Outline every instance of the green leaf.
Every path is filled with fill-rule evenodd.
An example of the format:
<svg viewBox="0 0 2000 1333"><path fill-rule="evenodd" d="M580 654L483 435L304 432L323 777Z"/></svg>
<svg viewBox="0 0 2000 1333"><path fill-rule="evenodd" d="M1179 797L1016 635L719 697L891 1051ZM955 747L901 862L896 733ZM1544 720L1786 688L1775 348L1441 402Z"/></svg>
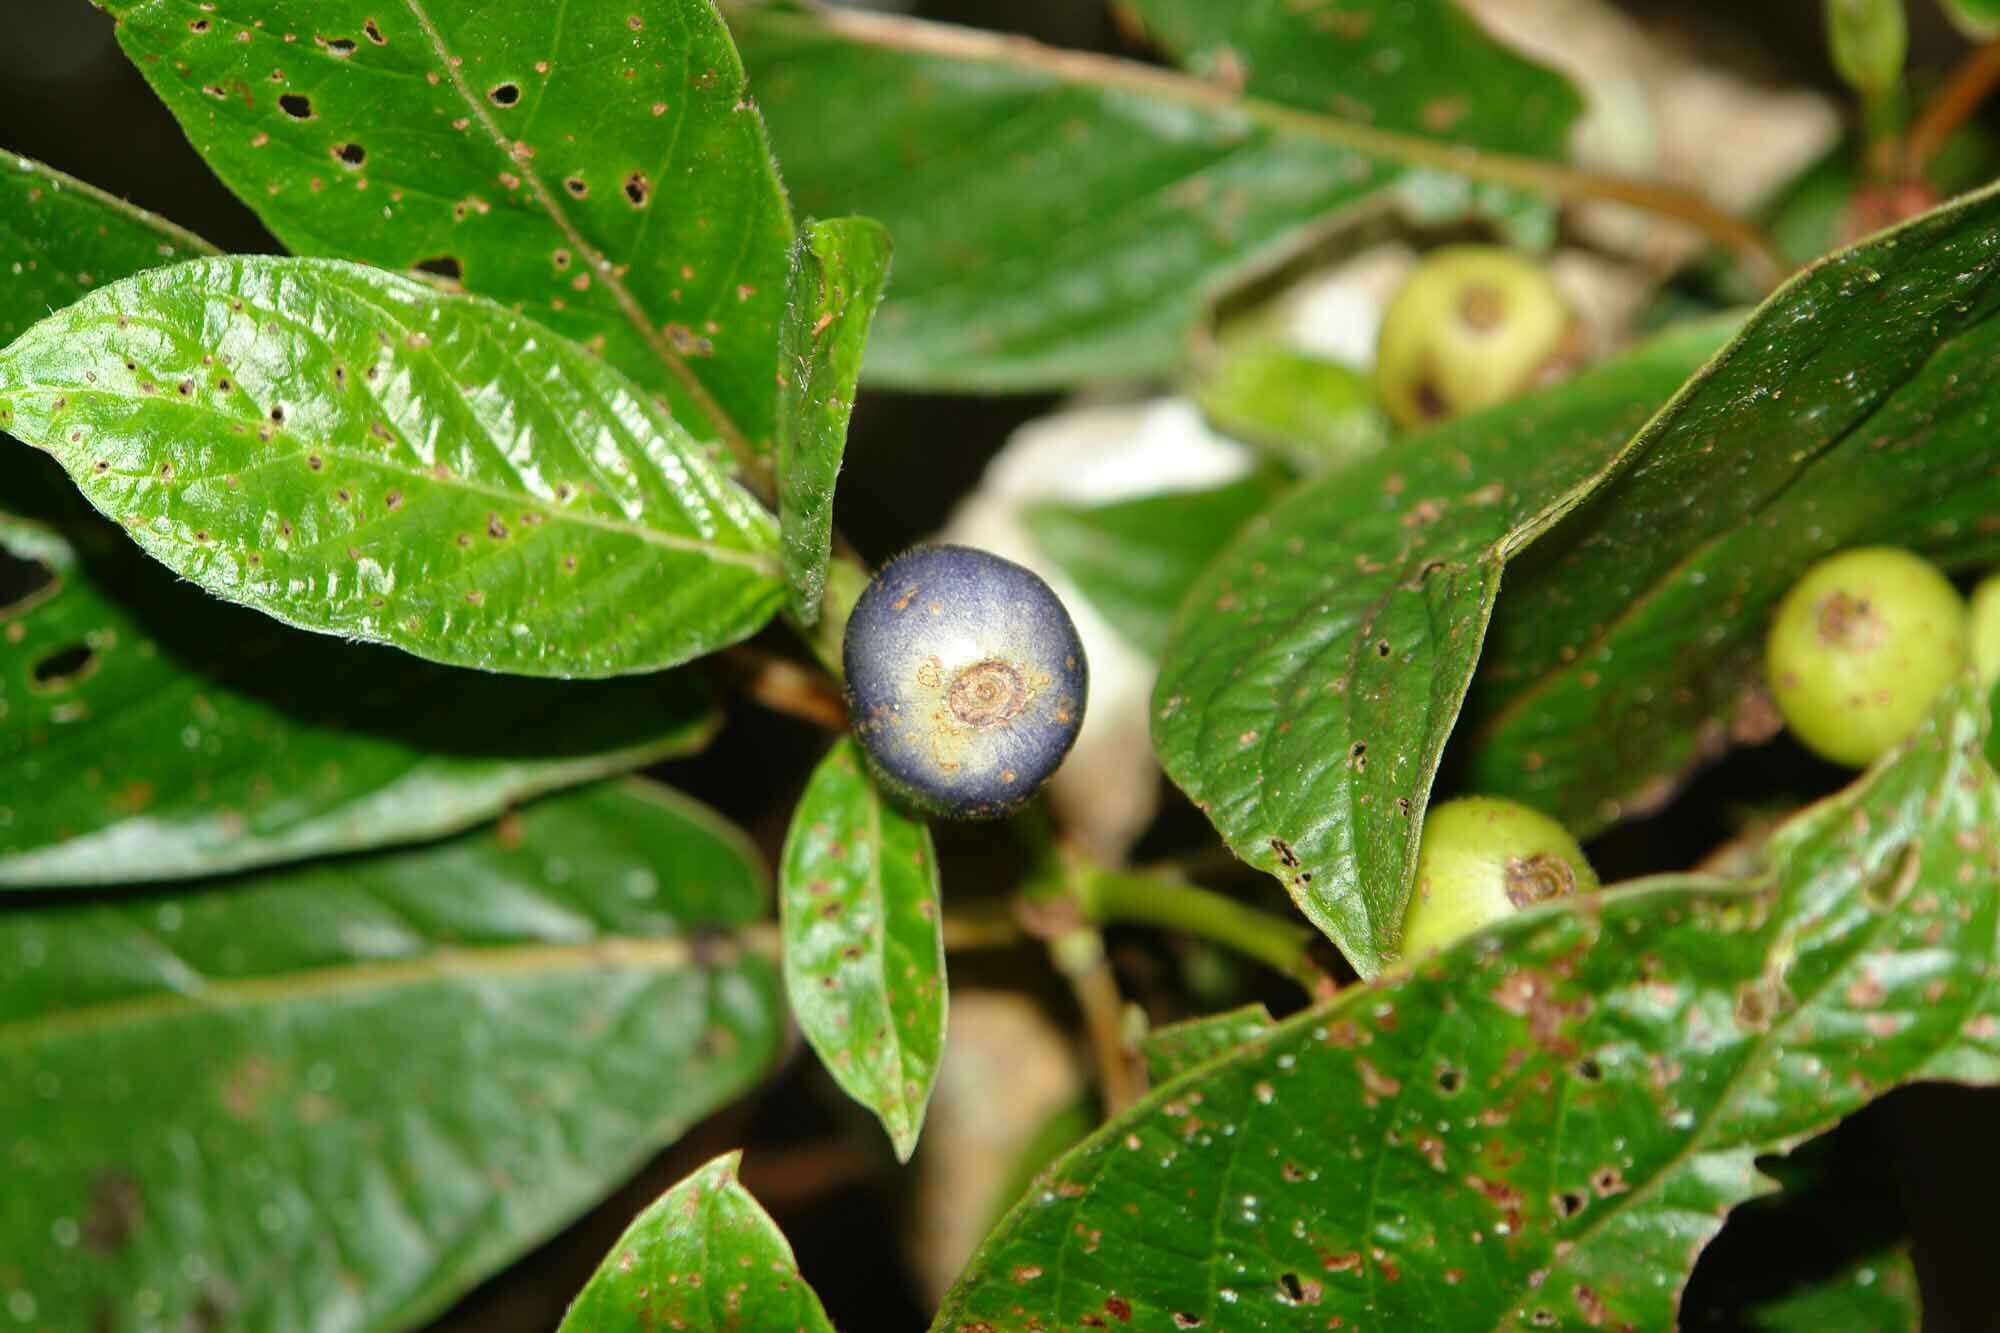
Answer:
<svg viewBox="0 0 2000 1333"><path fill-rule="evenodd" d="M394 645L438 662L538 676L603 676L669 667L747 636L766 622L783 598L773 522L673 422L612 368L499 306L372 269L330 261L230 257L196 261L108 286L38 324L0 354L0 426L55 455L93 504L128 527L145 550L208 590L303 628Z"/></svg>
<svg viewBox="0 0 2000 1333"><path fill-rule="evenodd" d="M1986 190L1830 258L1779 290L1724 351L1639 434L1588 497L1510 565L1462 728L1467 789L1514 797L1556 815L1582 834L1660 806L1693 770L1736 741L1763 739L1777 722L1762 692L1762 643L1772 607L1812 562L1839 548L1879 543L1906 546L1952 569L2000 559L2000 474L1993 469L1991 421L2000 398L1987 368L2000 349L2000 193Z"/></svg>
<svg viewBox="0 0 2000 1333"><path fill-rule="evenodd" d="M1150 1078L1155 1084L1169 1081L1266 1033L1275 1023L1262 1003L1251 1003L1230 1011L1202 1016L1152 1030L1141 1040L1140 1050Z"/></svg>
<svg viewBox="0 0 2000 1333"><path fill-rule="evenodd" d="M776 1225L737 1178L741 1150L714 1159L661 1196L632 1223L570 1308L558 1333L651 1333L659 1328L714 1333L760 1330L834 1333L816 1295L798 1274L794 1253Z"/></svg>
<svg viewBox="0 0 2000 1333"><path fill-rule="evenodd" d="M1756 1333L1818 1333L1837 1328L1865 1328L1878 1333L1919 1333L1923 1323L1920 1286L1915 1265L1907 1249L1899 1246L1854 1261L1833 1274L1811 1281L1784 1295L1765 1302L1748 1311L1744 1327Z"/></svg>
<svg viewBox="0 0 2000 1333"><path fill-rule="evenodd" d="M857 744L844 736L818 765L794 813L783 852L780 887L786 987L799 1028L837 1083L878 1117L904 1162L914 1151L935 1081L946 1033L947 998L937 862L927 824L905 816L885 800L865 771Z"/></svg>
<svg viewBox="0 0 2000 1333"><path fill-rule="evenodd" d="M1704 327L1668 336L1555 389L1433 429L1378 456L1310 483L1252 521L1185 598L1154 694L1154 741L1167 773L1205 810L1238 855L1282 879L1296 904L1368 977L1394 952L1429 784L1474 664L1504 559L1593 480L1625 440L1717 344L1718 331Z"/></svg>
<svg viewBox="0 0 2000 1333"><path fill-rule="evenodd" d="M1966 36L1976 41L1989 40L2000 33L2000 0L1941 0L1945 13Z"/></svg>
<svg viewBox="0 0 2000 1333"><path fill-rule="evenodd" d="M863 217L809 223L794 248L785 320L781 329L777 445L781 534L792 610L806 626L817 622L831 547L833 498L870 323L888 280L891 237L880 224Z"/></svg>
<svg viewBox="0 0 2000 1333"><path fill-rule="evenodd" d="M1377 404L1370 379L1349 367L1298 349L1267 333L1224 334L1213 365L1204 369L1193 391L1205 416L1223 432L1258 446L1308 475L1335 470L1380 452L1390 441L1390 423Z"/></svg>
<svg viewBox="0 0 2000 1333"><path fill-rule="evenodd" d="M1307 112L1448 141L1466 148L1553 159L1566 157L1569 131L1584 109L1581 94L1563 78L1507 49L1452 1L1411 5L1389 0L1344 0L1338 7L1303 4L1217 5L1208 0L1114 0L1115 6L1174 61L1205 81ZM1493 186L1422 173L1404 190L1409 204L1442 220L1468 210L1513 223L1540 246L1553 242L1553 213L1546 201L1515 197Z"/></svg>
<svg viewBox="0 0 2000 1333"><path fill-rule="evenodd" d="M1439 6L1360 2L1340 11L1397 22L1395 45L1326 39L1282 5L1216 7L1244 13L1236 39L1253 61L1294 47L1317 81L1296 91L1309 108L1128 61L1042 47L1016 38L847 10L731 5L730 17L796 202L807 213L874 215L897 237L897 282L877 321L867 368L875 380L912 387L1015 390L1161 373L1180 363L1183 337L1219 292L1273 265L1342 221L1388 205L1396 189L1445 214L1497 208L1515 220L1519 197L1509 190L1467 187L1451 173L1493 166L1471 149L1426 137L1440 132L1489 136L1518 150L1558 158L1579 100L1560 76L1530 67ZM1401 40L1441 36L1451 36L1415 61ZM1425 92L1412 98L1399 91L1420 64ZM1535 164L1512 161L1508 175L1533 174ZM1454 94L1442 103L1427 90L1450 85Z"/></svg>
<svg viewBox="0 0 2000 1333"><path fill-rule="evenodd" d="M1024 521L1042 552L1076 583L1090 604L1132 645L1157 658L1165 646L1175 610L1199 575L1248 519L1269 505L1283 488L1283 477L1272 471L1265 471L1209 489L1164 492L1090 507L1043 501L1025 510Z"/></svg>
<svg viewBox="0 0 2000 1333"><path fill-rule="evenodd" d="M775 343L793 226L728 33L708 0L628 0L621 4L495 6L470 0L320 0L303 11L289 0L220 0L206 11L184 1L107 0L120 42L212 168L294 252L440 271L588 346L651 389L669 394L675 418L700 438L739 436L766 450L772 426Z"/></svg>
<svg viewBox="0 0 2000 1333"><path fill-rule="evenodd" d="M4 346L37 320L76 300L95 287L175 260L213 253L210 244L160 218L29 158L0 154L0 252L9 258L8 280L0 286L0 346Z"/></svg>
<svg viewBox="0 0 2000 1333"><path fill-rule="evenodd" d="M1804 1140L1893 1086L1920 1079L2000 1081L2000 895L2000 781L1980 753L1985 717L1967 691L1957 691L1905 751L1850 790L1813 808L1781 834L1775 876L1750 886L1669 878L1522 914L1421 964L1280 1023L1263 1038L1162 1087L1061 1161L988 1239L945 1304L937 1328L1081 1326L1087 1315L1148 1329L1227 1327L1233 1333L1326 1326L1460 1329L1672 1327L1680 1281L1729 1208L1768 1188L1755 1160Z"/></svg>
<svg viewBox="0 0 2000 1333"><path fill-rule="evenodd" d="M424 848L238 879L213 889L0 915L0 1115L9 1181L0 1212L0 1304L39 1327L354 1331L412 1328L578 1215L692 1122L742 1092L775 1062L783 1043L776 971L754 946L766 889L744 838L705 809L662 789L632 781L558 797L488 829Z"/></svg>
<svg viewBox="0 0 2000 1333"><path fill-rule="evenodd" d="M691 672L578 685L460 673L379 648L327 643L216 601L180 582L93 515L51 524L14 517L25 459L0 461L0 555L40 563L55 582L0 615L0 886L125 883L200 875L437 836L470 826L536 794L701 748L721 721L707 690Z"/></svg>

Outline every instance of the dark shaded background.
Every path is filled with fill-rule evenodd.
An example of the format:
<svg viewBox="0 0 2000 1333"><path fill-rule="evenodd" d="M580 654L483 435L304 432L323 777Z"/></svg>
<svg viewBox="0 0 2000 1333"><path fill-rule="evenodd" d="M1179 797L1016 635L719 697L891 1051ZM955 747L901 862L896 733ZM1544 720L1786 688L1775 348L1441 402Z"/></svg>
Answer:
<svg viewBox="0 0 2000 1333"><path fill-rule="evenodd" d="M1925 1085L1886 1098L1789 1162L1790 1193L1740 1209L1702 1261L1687 1294L1686 1328L1732 1329L1742 1304L1899 1234L1914 1235L1931 1330L2000 1330L2000 1233L1988 1219L2000 1172L1990 1127L2000 1122L2000 1092ZM921 1329L927 1317L901 1257L910 1174L897 1168L878 1129L796 1051L781 1077L756 1098L713 1116L585 1219L470 1295L435 1331L510 1333L549 1329L631 1217L662 1190L716 1152L747 1146L742 1178L781 1224L837 1325L854 1333ZM81 0L0 0L0 143L132 199L233 251L277 251L275 241L208 171L112 40L110 21ZM867 393L854 416L837 520L867 558L878 561L936 528L1017 424L1052 407L1049 397L994 400ZM1606 879L1685 866L1729 833L1744 807L1831 789L1840 778L1785 742L1730 757L1661 816L1614 830L1591 849ZM789 810L824 740L795 722L741 708L708 756L664 766L658 774L739 820L774 858ZM1627 7L1680 26L1708 49L1786 81L1834 87L1820 41L1818 0L1701 6L1662 0ZM1130 55L1104 9L1090 0L927 0L917 13ZM956 901L1005 890L1016 853L990 830L941 830L945 878ZM1060 1021L1075 1025L1065 997L1034 950L955 957L953 979L1028 986ZM1911 0L1917 66L1945 69L1963 48L1926 0ZM1213 842L1201 817L1174 798L1146 850L1163 853ZM1129 976L1172 974L1171 942L1117 935L1114 949ZM1262 997L1280 1013L1298 998L1277 987Z"/></svg>

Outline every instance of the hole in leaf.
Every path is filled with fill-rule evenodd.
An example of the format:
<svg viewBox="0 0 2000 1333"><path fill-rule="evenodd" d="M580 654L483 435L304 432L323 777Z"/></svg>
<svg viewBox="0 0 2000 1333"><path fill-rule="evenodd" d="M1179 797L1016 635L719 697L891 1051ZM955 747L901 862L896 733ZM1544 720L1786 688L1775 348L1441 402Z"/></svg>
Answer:
<svg viewBox="0 0 2000 1333"><path fill-rule="evenodd" d="M1584 1209L1588 1201L1587 1196L1578 1191L1565 1191L1556 1196L1555 1203L1558 1214L1564 1221L1573 1218Z"/></svg>
<svg viewBox="0 0 2000 1333"><path fill-rule="evenodd" d="M207 33L211 26L210 21L204 18L190 21L188 25L190 32L197 34Z"/></svg>
<svg viewBox="0 0 2000 1333"><path fill-rule="evenodd" d="M363 30L368 40L377 45L382 46L387 44L387 40L373 17L369 17L364 21Z"/></svg>
<svg viewBox="0 0 2000 1333"><path fill-rule="evenodd" d="M1176 1329L1187 1330L1202 1328L1204 1322L1202 1317L1186 1312L1177 1312L1172 1316Z"/></svg>
<svg viewBox="0 0 2000 1333"><path fill-rule="evenodd" d="M1602 1077L1602 1068L1594 1058L1585 1057L1576 1064L1576 1072L1579 1077L1588 1081L1599 1081Z"/></svg>
<svg viewBox="0 0 2000 1333"><path fill-rule="evenodd" d="M582 198L587 197L589 186L581 177L572 175L564 179L564 187L573 197Z"/></svg>
<svg viewBox="0 0 2000 1333"><path fill-rule="evenodd" d="M0 619L21 613L51 595L57 586L57 577L53 569L41 561L20 557L0 548Z"/></svg>
<svg viewBox="0 0 2000 1333"><path fill-rule="evenodd" d="M326 40L324 44L329 52L339 57L345 57L350 55L358 48L358 43L349 38L335 38Z"/></svg>
<svg viewBox="0 0 2000 1333"><path fill-rule="evenodd" d="M269 416L272 422L276 424L283 424L285 420L285 411L282 404L274 404L270 410Z"/></svg>
<svg viewBox="0 0 2000 1333"><path fill-rule="evenodd" d="M643 173L635 170L626 177L623 186L624 193L630 203L636 208L644 208L650 200L650 183Z"/></svg>
<svg viewBox="0 0 2000 1333"><path fill-rule="evenodd" d="M1304 1300L1304 1290L1296 1273L1286 1272L1280 1275L1278 1282L1286 1300L1296 1304Z"/></svg>
<svg viewBox="0 0 2000 1333"><path fill-rule="evenodd" d="M334 158L350 169L358 169L364 164L367 156L365 148L358 143L348 142L333 145L331 151Z"/></svg>
<svg viewBox="0 0 2000 1333"><path fill-rule="evenodd" d="M309 120L314 118L314 113L309 96L296 93L286 93L279 96L278 105L285 114L299 120Z"/></svg>
<svg viewBox="0 0 2000 1333"><path fill-rule="evenodd" d="M32 669L31 684L38 690L51 693L64 691L74 686L94 669L97 658L93 649L82 643L76 643L55 651L38 660Z"/></svg>
<svg viewBox="0 0 2000 1333"><path fill-rule="evenodd" d="M461 282L463 275L463 264L457 257L450 255L441 255L419 261L413 267L417 270L453 282Z"/></svg>
<svg viewBox="0 0 2000 1333"><path fill-rule="evenodd" d="M488 91L489 100L498 106L509 107L518 103L521 94L519 86L512 82L502 82Z"/></svg>
<svg viewBox="0 0 2000 1333"><path fill-rule="evenodd" d="M1448 1066L1439 1069L1436 1078L1438 1088L1446 1095L1455 1095L1463 1085L1463 1075L1456 1069Z"/></svg>

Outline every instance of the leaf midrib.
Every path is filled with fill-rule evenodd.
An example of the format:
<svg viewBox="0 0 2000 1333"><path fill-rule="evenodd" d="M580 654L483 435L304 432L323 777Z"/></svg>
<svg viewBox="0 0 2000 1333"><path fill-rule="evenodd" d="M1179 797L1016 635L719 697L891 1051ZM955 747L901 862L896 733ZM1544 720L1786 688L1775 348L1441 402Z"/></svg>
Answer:
<svg viewBox="0 0 2000 1333"><path fill-rule="evenodd" d="M211 1010L287 1003L455 980L568 975L618 969L675 972L697 963L703 971L728 967L756 949L754 929L703 943L699 955L690 940L680 937L603 937L579 943L512 945L489 948L445 947L414 957L344 963L280 975L202 981L199 990L167 990L87 1004L43 1017L0 1023L0 1044L31 1043Z"/></svg>
<svg viewBox="0 0 2000 1333"><path fill-rule="evenodd" d="M706 414L740 457L755 457L747 435L716 400L685 358L676 353L660 334L616 267L608 262L601 247L592 244L570 218L530 159L518 157L510 150L508 137L466 82L460 65L454 62L437 27L420 0L403 0L405 7L418 24L451 85L508 166L526 185L546 215L577 251L579 259L611 293L628 322L702 412Z"/></svg>
<svg viewBox="0 0 2000 1333"><path fill-rule="evenodd" d="M665 549L697 554L779 579L783 574L775 560L761 554L571 509L557 508L550 499L471 480L455 472L448 478L439 478L434 471L372 454L357 453L334 445L315 443L290 452L255 460L258 466L274 466L312 453L403 477L412 485L457 490L507 504L533 503L551 507L548 516L550 523L568 523L622 535ZM133 396L112 389L88 386L65 386L59 391L68 398L98 398L120 403L135 401ZM150 404L155 409L184 409L205 418L231 420L202 405L160 401ZM58 392L54 386L25 386L0 391L0 402L11 402L23 394ZM118 471L105 474L134 482L149 479L151 472ZM220 473L176 473L183 481L214 480Z"/></svg>

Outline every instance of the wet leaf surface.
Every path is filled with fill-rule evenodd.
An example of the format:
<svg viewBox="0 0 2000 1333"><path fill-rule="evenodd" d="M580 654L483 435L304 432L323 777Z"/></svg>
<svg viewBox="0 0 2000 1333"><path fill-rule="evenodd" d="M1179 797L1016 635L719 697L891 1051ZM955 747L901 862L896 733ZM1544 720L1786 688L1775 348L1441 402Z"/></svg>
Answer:
<svg viewBox="0 0 2000 1333"><path fill-rule="evenodd" d="M772 519L629 381L587 353L497 306L358 265L310 260L221 257L151 272L101 290L41 322L0 353L0 425L56 456L94 506L125 525L143 548L205 589L304 628L393 645L439 662L538 676L607 676L670 666L751 634L778 608L782 590Z"/></svg>
<svg viewBox="0 0 2000 1333"><path fill-rule="evenodd" d="M794 248L785 321L781 328L777 459L783 552L792 609L808 626L817 620L831 546L834 490L845 450L847 429L871 320L888 279L891 240L881 225L865 217L808 223Z"/></svg>
<svg viewBox="0 0 2000 1333"><path fill-rule="evenodd" d="M781 1027L776 969L750 945L767 891L746 842L712 813L662 788L628 781L553 798L494 826L433 846L276 872L191 891L0 915L0 1148L9 1166L0 1208L0 1288L6 1308L42 1327L381 1330L412 1327L575 1217L689 1124L749 1086L779 1055Z"/></svg>
<svg viewBox="0 0 2000 1333"><path fill-rule="evenodd" d="M1369 976L1394 949L1429 783L1471 673L1505 556L1593 475L1718 342L1717 330L1671 335L1554 390L1427 432L1376 457L1308 484L1252 520L1184 599L1154 695L1153 739L1166 771L1208 814L1238 855L1282 878L1298 907Z"/></svg>
<svg viewBox="0 0 2000 1333"><path fill-rule="evenodd" d="M650 1333L658 1328L710 1333L757 1330L833 1333L833 1328L812 1291L798 1274L793 1252L778 1228L736 1177L742 1153L733 1152L712 1161L668 1191L634 1221L570 1309L558 1333Z"/></svg>
<svg viewBox="0 0 2000 1333"><path fill-rule="evenodd" d="M1394 32L1349 42L1324 37L1282 5L1242 7L1229 33L1254 76L1265 58L1309 112L1212 71L1213 81L965 29L855 12L731 5L728 12L798 208L825 216L860 212L883 220L897 240L897 274L868 355L871 378L908 387L1013 390L1162 372L1179 363L1182 337L1214 295L1402 189L1439 217L1491 208L1521 223L1516 195L1471 188L1444 174L1456 149L1436 136L1489 136L1519 151L1558 157L1578 101L1565 81L1497 47L1445 6L1345 5L1343 15L1409 15ZM1434 80L1458 88L1447 106L1394 80L1359 76L1371 62L1401 62L1438 28L1452 36L1423 50ZM1194 7L1159 5L1158 14L1207 30ZM1547 209L1534 207L1535 228L1546 231Z"/></svg>
<svg viewBox="0 0 2000 1333"><path fill-rule="evenodd" d="M52 580L0 608L0 886L103 885L208 874L431 837L468 827L531 795L698 749L720 723L709 693L692 673L568 685L458 672L377 647L332 644L214 600L149 560L69 493L42 505L22 503L54 474L50 492L72 488L47 460L20 452L0 465L0 560Z"/></svg>
<svg viewBox="0 0 2000 1333"><path fill-rule="evenodd" d="M782 860L780 894L787 993L802 1033L838 1084L880 1119L902 1161L914 1151L937 1074L946 1034L947 998L937 862L928 826L889 804L866 773L858 745L844 736L818 765L794 813Z"/></svg>
<svg viewBox="0 0 2000 1333"><path fill-rule="evenodd" d="M1809 810L1778 836L1773 875L1747 886L1689 879L1643 881L1576 904L1532 910L1383 981L1286 1020L1236 1053L1165 1085L1054 1166L990 1237L939 1315L938 1329L1125 1326L1138 1330L1291 1329L1341 1319L1347 1327L1534 1328L1673 1327L1680 1280L1730 1208L1770 1187L1754 1163L1818 1133L1883 1091L1914 1079L2000 1080L2000 999L1994 991L2000 932L2000 781L1982 755L1986 710L1961 690L1902 753L1849 790Z"/></svg>
<svg viewBox="0 0 2000 1333"><path fill-rule="evenodd" d="M1284 489L1283 477L1269 469L1245 479L1206 489L1167 492L1095 505L1042 502L1025 511L1024 519L1039 548L1076 583L1092 606L1134 646L1157 658L1164 648L1176 609L1200 575L1248 520L1272 502Z"/></svg>
<svg viewBox="0 0 2000 1333"><path fill-rule="evenodd" d="M292 251L429 271L521 310L603 356L652 391L669 395L676 418L701 439L737 431L759 450L770 447L775 348L792 226L756 110L747 101L739 62L710 0L632 0L622 5L496 5L457 0L217 0L109 0L120 44L166 103L206 161Z"/></svg>

